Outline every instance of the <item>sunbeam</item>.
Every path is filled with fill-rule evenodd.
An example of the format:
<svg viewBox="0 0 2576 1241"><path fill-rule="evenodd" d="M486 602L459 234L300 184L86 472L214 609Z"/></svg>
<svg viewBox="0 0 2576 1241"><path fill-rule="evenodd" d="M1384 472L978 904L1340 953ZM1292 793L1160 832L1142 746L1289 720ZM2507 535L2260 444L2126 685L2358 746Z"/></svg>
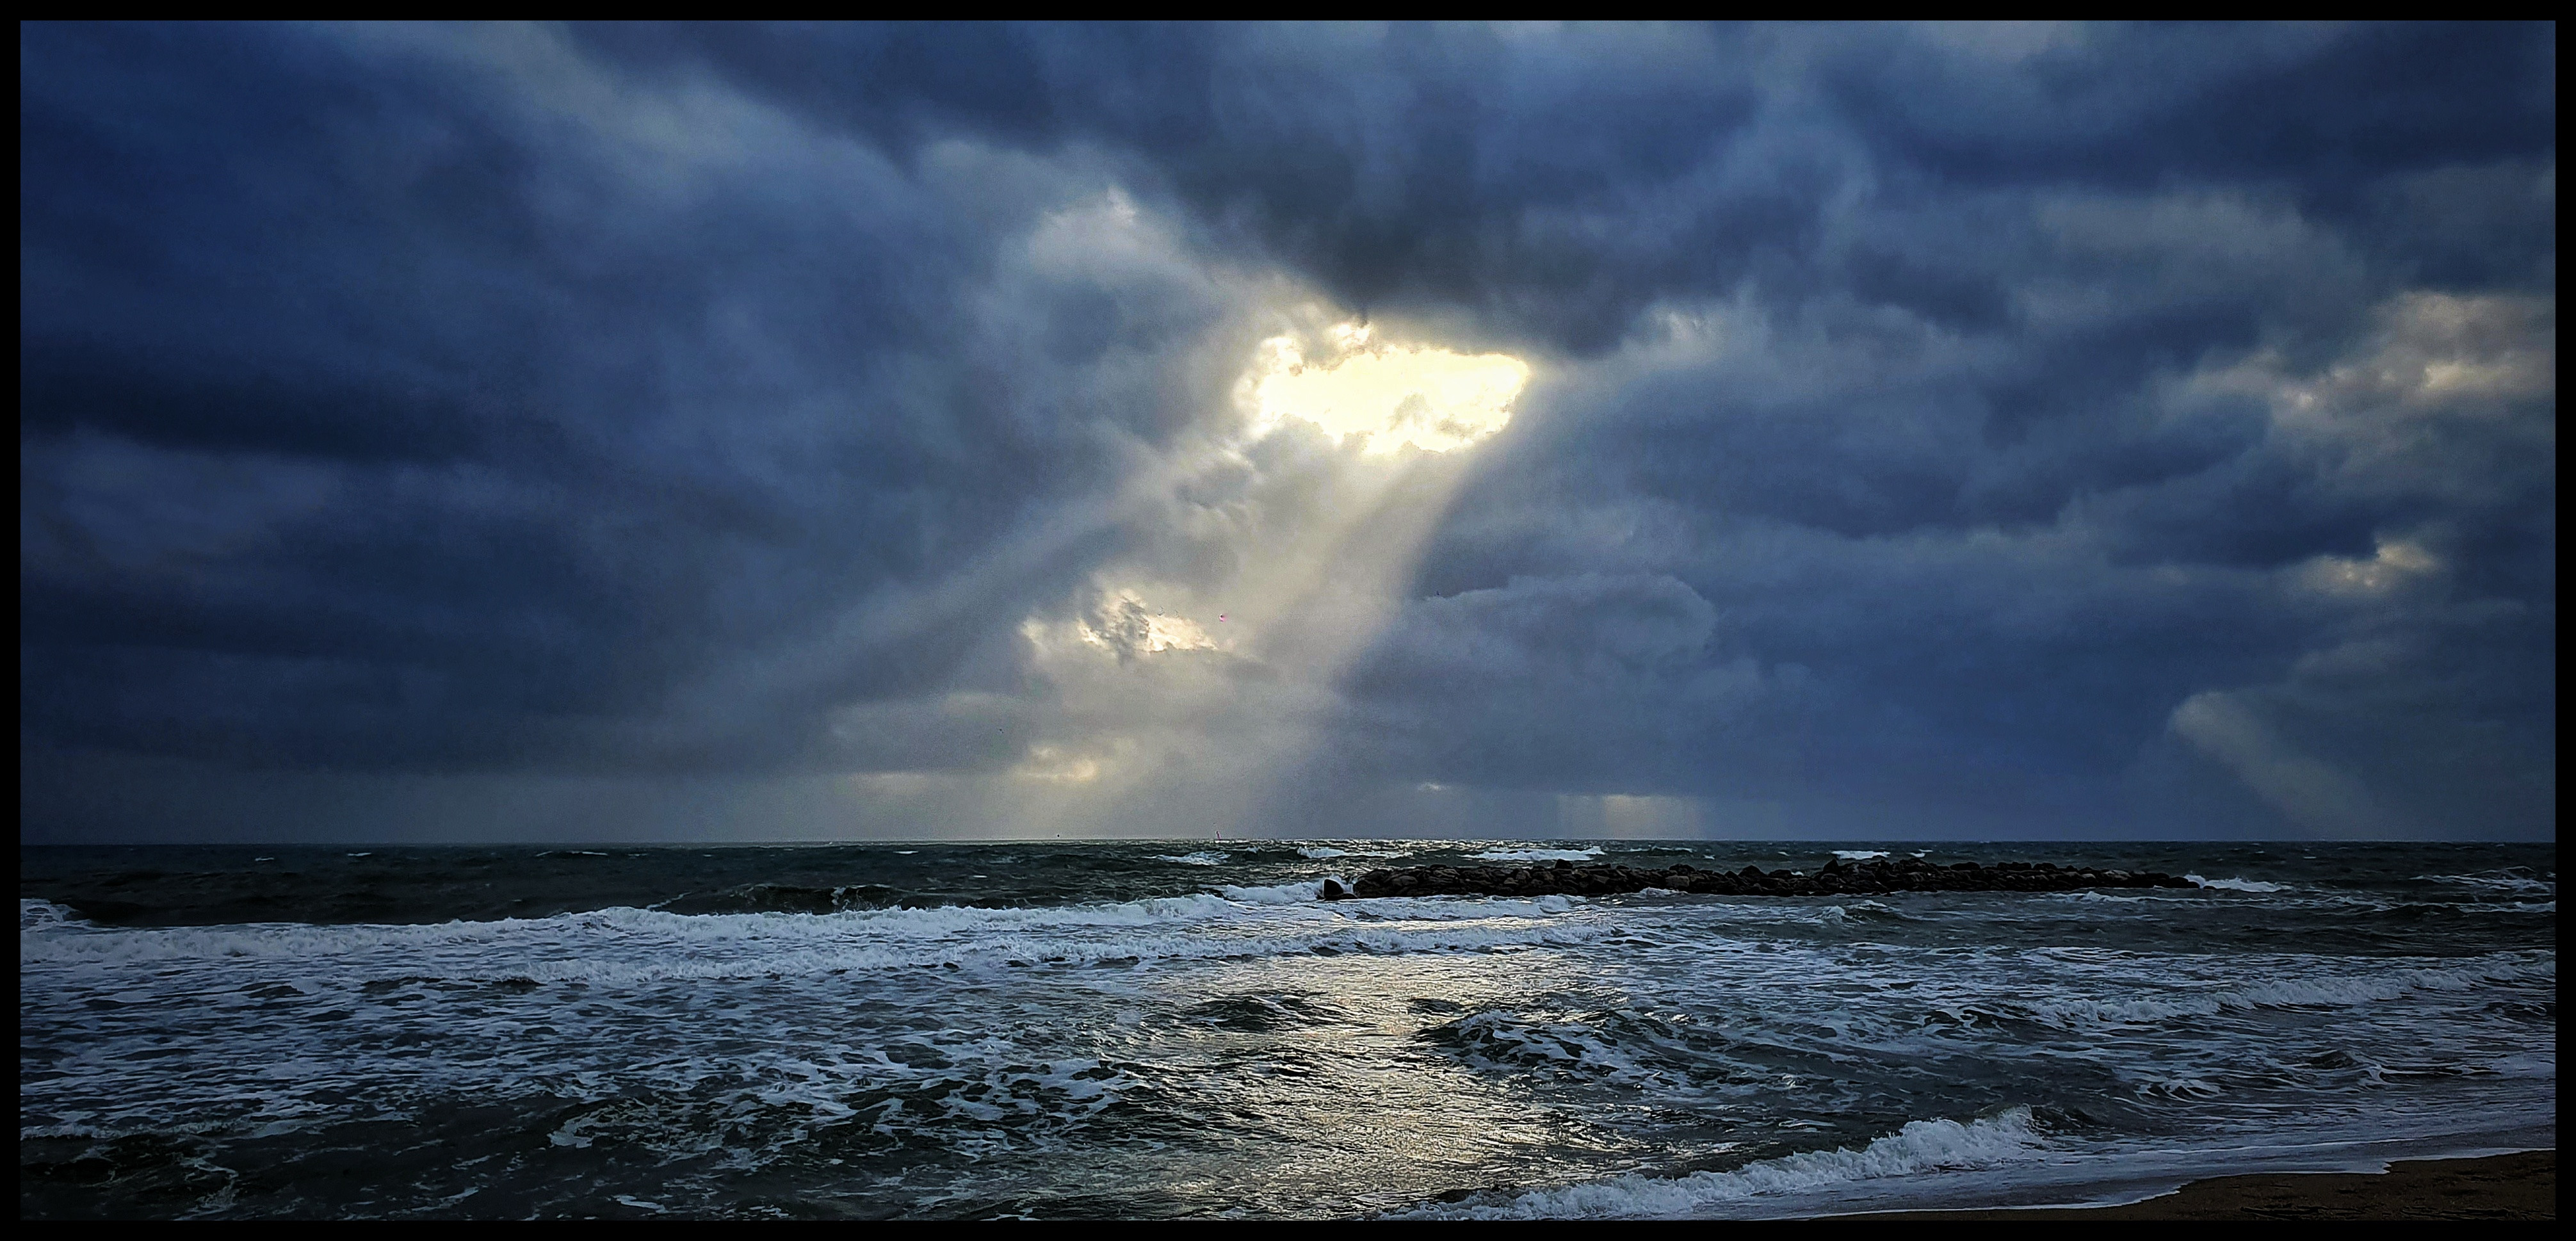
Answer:
<svg viewBox="0 0 2576 1241"><path fill-rule="evenodd" d="M1173 572L1148 558L1108 564L1058 610L1022 621L1034 669L1049 685L1055 710L1014 771L1022 825L1136 832L1187 831L1251 816L1310 754L1335 700L1334 683L1392 620L1423 549L1473 467L1471 450L1508 427L1532 367L1509 354L1466 354L1424 342L1391 340L1356 322L1261 340L1235 387L1234 432L1193 443L1182 459L1159 463L1137 494L1138 520L1189 525L1196 561L1224 566L1216 572Z"/></svg>

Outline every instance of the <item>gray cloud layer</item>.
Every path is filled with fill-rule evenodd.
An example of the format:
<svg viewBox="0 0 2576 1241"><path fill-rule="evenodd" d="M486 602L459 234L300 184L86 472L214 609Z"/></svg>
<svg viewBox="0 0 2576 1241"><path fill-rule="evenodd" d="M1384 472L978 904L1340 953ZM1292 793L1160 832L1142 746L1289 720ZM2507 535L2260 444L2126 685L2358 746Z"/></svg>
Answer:
<svg viewBox="0 0 2576 1241"><path fill-rule="evenodd" d="M1227 830L1538 829L1567 797L1683 807L1654 828L1883 834L2550 835L2554 830L2554 28L1487 28L1361 27L332 28L32 26L21 37L22 749L32 836L188 835L177 801L239 800L207 833L371 831L349 800L452 782L415 820L574 781L774 783L736 835L1022 831L1032 797L1104 762L1185 771L1069 828L1184 832L1222 806ZM1334 617L1356 649L1152 642L1145 611L1101 621L1121 582L1217 601L1318 541L1361 466L1293 433L1232 454L1235 386L1260 338L1314 327L1309 307L1538 367L1509 430L1460 461L1421 466L1350 548L1385 547ZM1122 657L1079 672L1035 636L1060 622Z"/></svg>

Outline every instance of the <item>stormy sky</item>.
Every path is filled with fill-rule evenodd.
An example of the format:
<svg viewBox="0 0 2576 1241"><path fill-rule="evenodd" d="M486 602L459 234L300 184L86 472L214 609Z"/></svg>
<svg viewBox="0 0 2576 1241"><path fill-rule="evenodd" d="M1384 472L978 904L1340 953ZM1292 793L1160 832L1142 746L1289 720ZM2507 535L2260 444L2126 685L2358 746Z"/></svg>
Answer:
<svg viewBox="0 0 2576 1241"><path fill-rule="evenodd" d="M2555 27L21 27L21 840L705 840L997 836L1383 835L2326 839L2555 837Z"/></svg>

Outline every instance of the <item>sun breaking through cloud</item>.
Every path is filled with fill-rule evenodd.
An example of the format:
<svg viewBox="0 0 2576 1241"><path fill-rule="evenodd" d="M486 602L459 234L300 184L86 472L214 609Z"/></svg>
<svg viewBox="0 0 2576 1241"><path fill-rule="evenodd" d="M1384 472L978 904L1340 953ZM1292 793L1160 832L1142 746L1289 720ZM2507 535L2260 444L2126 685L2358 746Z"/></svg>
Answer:
<svg viewBox="0 0 2576 1241"><path fill-rule="evenodd" d="M1602 832L1831 835L2524 835L2555 832L2555 31L2552 26L1914 27L245 26L45 25L21 31L21 812L31 838L622 838Z"/></svg>
<svg viewBox="0 0 2576 1241"><path fill-rule="evenodd" d="M1367 455L1388 455L1407 447L1444 453L1491 438L1510 422L1513 402L1530 378L1529 365L1506 354L1465 355L1426 345L1397 345L1377 340L1368 325L1347 322L1329 330L1331 349L1325 358L1308 359L1293 337L1282 336L1263 341L1253 370L1245 376L1243 400L1253 415L1255 436L1266 434L1292 419L1309 422L1342 443L1359 438Z"/></svg>

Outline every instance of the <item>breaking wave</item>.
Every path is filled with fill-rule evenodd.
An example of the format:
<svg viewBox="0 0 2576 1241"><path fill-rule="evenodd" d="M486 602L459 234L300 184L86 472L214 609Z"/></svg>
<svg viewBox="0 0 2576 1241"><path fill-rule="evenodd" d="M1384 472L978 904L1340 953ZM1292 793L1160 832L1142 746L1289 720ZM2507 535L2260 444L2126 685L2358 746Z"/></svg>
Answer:
<svg viewBox="0 0 2576 1241"><path fill-rule="evenodd" d="M668 979L794 976L909 967L1002 968L1151 960L1246 958L1327 951L1402 954L1589 942L1598 931L1560 919L1578 903L1566 896L1518 900L1382 898L1325 905L1314 901L1318 881L1104 905L1004 909L962 906L807 914L685 914L622 907L546 918L416 925L260 924L103 931L63 921L60 907L22 912L21 966L82 968L157 962L206 965L262 959L320 968L336 965L393 969L409 976L619 984Z"/></svg>
<svg viewBox="0 0 2576 1241"><path fill-rule="evenodd" d="M1845 1184L1939 1171L1988 1168L2028 1158L2043 1147L2028 1108L2015 1107L1993 1117L1963 1123L1948 1119L1918 1120L1863 1147L1801 1153L1752 1163L1727 1172L1700 1172L1672 1179L1635 1175L1524 1193L1504 1200L1427 1206L1403 1214L1416 1218L1499 1219L1554 1219L1687 1218L1708 1213L1712 1207L1767 1197L1784 1197Z"/></svg>
<svg viewBox="0 0 2576 1241"><path fill-rule="evenodd" d="M2279 884L2248 880L2240 877L2211 880L2194 873L2183 876L2186 880L2201 888L2237 891L2251 893L2270 893L2284 890L2284 886Z"/></svg>
<svg viewBox="0 0 2576 1241"><path fill-rule="evenodd" d="M2555 896L2555 880L2540 878L2527 868L2516 867L2457 875L2418 875L2419 880L2473 887L2518 895Z"/></svg>
<svg viewBox="0 0 2576 1241"><path fill-rule="evenodd" d="M1510 862L1568 861L1578 862L1601 856L1604 852L1600 847L1579 850L1557 849L1502 849L1479 852L1472 856L1482 860Z"/></svg>
<svg viewBox="0 0 2576 1241"><path fill-rule="evenodd" d="M2277 981L2198 994L2110 1002L2102 1001L2045 1002L2027 1005L1996 1006L1997 1012L2018 1014L2041 1023L2067 1029L2109 1025L2153 1025L2179 1018L2208 1017L2232 1011L2353 1007L2394 1000L2422 992L2462 993L2494 986L2555 978L2555 959L2534 959L2521 954L2507 954L2486 964L2390 971L2367 976Z"/></svg>
<svg viewBox="0 0 2576 1241"><path fill-rule="evenodd" d="M20 898L21 934L31 931L40 931L70 926L87 927L87 923L70 907L55 902L37 899Z"/></svg>

